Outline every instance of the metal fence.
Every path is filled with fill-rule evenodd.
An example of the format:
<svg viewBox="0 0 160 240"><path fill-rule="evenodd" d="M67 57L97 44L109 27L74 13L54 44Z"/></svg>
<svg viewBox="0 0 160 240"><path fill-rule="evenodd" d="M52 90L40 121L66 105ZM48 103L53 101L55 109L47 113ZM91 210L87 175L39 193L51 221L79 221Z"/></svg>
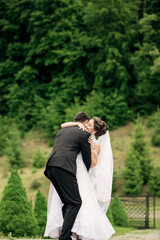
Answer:
<svg viewBox="0 0 160 240"><path fill-rule="evenodd" d="M127 216L128 216L129 226L134 227L141 229L146 228L155 228L155 196L148 195L130 196L124 196L120 195L119 197L121 200L124 206Z"/></svg>

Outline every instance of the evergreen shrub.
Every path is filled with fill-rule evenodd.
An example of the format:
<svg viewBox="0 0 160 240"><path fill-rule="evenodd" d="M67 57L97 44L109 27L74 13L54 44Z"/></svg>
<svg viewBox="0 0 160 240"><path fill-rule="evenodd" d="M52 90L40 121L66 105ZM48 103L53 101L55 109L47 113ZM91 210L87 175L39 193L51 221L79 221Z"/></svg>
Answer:
<svg viewBox="0 0 160 240"><path fill-rule="evenodd" d="M114 225L113 217L111 208L111 204L108 209L106 214L108 218L112 225Z"/></svg>
<svg viewBox="0 0 160 240"><path fill-rule="evenodd" d="M158 197L160 197L160 168L154 168L152 171L149 181L148 187L149 189L150 194L154 195Z"/></svg>
<svg viewBox="0 0 160 240"><path fill-rule="evenodd" d="M133 148L129 153L126 159L125 164L126 167L123 173L123 177L125 181L125 183L123 189L124 193L127 195L137 195L141 193L141 192L143 181L141 174L140 162L138 160L134 153L134 152Z"/></svg>
<svg viewBox="0 0 160 240"><path fill-rule="evenodd" d="M160 109L159 109L151 115L148 119L146 124L148 128L149 127L153 127L159 122L160 116Z"/></svg>
<svg viewBox="0 0 160 240"><path fill-rule="evenodd" d="M160 146L160 109L158 109L157 112L153 113L149 118L148 117L147 124L146 123L147 127L151 127L152 128L151 141L153 146Z"/></svg>
<svg viewBox="0 0 160 240"><path fill-rule="evenodd" d="M152 130L151 141L153 146L155 146L160 147L160 117L158 122L156 122L156 123Z"/></svg>
<svg viewBox="0 0 160 240"><path fill-rule="evenodd" d="M7 184L2 195L2 198L0 204L0 228L4 235L7 236L11 232L13 237L32 237L36 235L37 233L38 228L36 220L32 212L31 204L30 203L27 197L26 191L20 178L15 168L12 172Z"/></svg>
<svg viewBox="0 0 160 240"><path fill-rule="evenodd" d="M9 130L8 135L7 133L6 144L5 153L7 156L9 160L10 166L12 167L19 168L24 166L24 161L22 157L21 143L21 136L20 132L16 126L17 125L12 125Z"/></svg>
<svg viewBox="0 0 160 240"><path fill-rule="evenodd" d="M5 153L5 149L7 145L6 141L7 139L7 135L10 128L11 120L6 117L2 117L0 114L0 156L3 156Z"/></svg>
<svg viewBox="0 0 160 240"><path fill-rule="evenodd" d="M117 182L116 184L117 176L115 169L113 172L113 180L112 189L112 193L115 193L117 189Z"/></svg>
<svg viewBox="0 0 160 240"><path fill-rule="evenodd" d="M45 159L46 161L44 154L39 150L36 152L35 153L33 156L33 165L32 163L33 167L37 168L41 168L44 167L45 163Z"/></svg>
<svg viewBox="0 0 160 240"><path fill-rule="evenodd" d="M144 127L142 123L142 119L138 116L137 120L136 121L135 128L133 136L133 140L131 144L131 147L126 159L125 164L126 167L123 173L124 181L125 179L125 184L123 190L125 194L130 195L137 195L141 193L142 186L143 184L147 184L150 178L151 173L152 169L151 160L152 162L148 148L148 145L146 141L144 131Z"/></svg>
<svg viewBox="0 0 160 240"><path fill-rule="evenodd" d="M119 197L117 196L115 196L111 203L111 208L114 224L117 226L127 227L128 225L128 218L123 205Z"/></svg>
<svg viewBox="0 0 160 240"><path fill-rule="evenodd" d="M148 183L152 168L151 161L152 163L152 160L150 156L148 144L145 137L144 128L142 121L142 119L138 116L135 123L135 128L133 137L133 141L131 144L132 148L132 152L133 152L136 158L139 162L140 164L141 174L143 182L143 184L147 184Z"/></svg>
<svg viewBox="0 0 160 240"><path fill-rule="evenodd" d="M38 228L39 226L38 234L41 236L45 235L44 234L46 224L47 220L47 203L46 199L40 191L41 190L38 190L36 196L36 198L34 208L34 213L36 220L37 218Z"/></svg>

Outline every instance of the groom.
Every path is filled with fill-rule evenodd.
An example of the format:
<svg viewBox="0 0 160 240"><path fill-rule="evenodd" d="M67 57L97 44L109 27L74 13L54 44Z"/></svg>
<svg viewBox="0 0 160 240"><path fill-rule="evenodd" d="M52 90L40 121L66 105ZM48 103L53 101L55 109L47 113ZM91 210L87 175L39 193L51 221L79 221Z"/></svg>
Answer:
<svg viewBox="0 0 160 240"><path fill-rule="evenodd" d="M77 155L80 151L82 152L83 160L86 166L87 170L89 170L91 163L91 157L90 144L88 143L88 139L90 135L87 131L83 131L76 126L74 127L67 127L63 128L58 132L52 152L47 162L45 171L44 173L46 177L50 179L63 203L64 204L62 210L64 220L61 234L58 240L71 240L71 234L72 236L71 230L75 221L76 217L81 206L82 202L79 192L76 176L76 159ZM86 126L89 120L88 114L81 112L75 116L74 121L83 123L84 126Z"/></svg>

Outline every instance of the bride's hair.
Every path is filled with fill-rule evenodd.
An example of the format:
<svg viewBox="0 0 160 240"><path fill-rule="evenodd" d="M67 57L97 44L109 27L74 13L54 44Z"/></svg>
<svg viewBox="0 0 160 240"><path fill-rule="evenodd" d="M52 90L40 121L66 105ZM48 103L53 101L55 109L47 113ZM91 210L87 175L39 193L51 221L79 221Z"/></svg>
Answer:
<svg viewBox="0 0 160 240"><path fill-rule="evenodd" d="M97 117L93 117L94 125L94 129L96 132L95 136L99 137L100 136L105 134L108 129L109 131L109 127L108 126L104 121Z"/></svg>

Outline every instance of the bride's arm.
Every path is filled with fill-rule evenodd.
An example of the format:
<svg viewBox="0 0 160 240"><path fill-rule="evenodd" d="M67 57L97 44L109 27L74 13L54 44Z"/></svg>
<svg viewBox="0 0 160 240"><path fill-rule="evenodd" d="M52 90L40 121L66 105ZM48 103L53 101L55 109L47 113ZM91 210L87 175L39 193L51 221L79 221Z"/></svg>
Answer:
<svg viewBox="0 0 160 240"><path fill-rule="evenodd" d="M98 143L94 144L92 138L90 137L88 141L89 141L91 148L91 167L89 168L92 168L97 165L98 156L100 151L100 145Z"/></svg>
<svg viewBox="0 0 160 240"><path fill-rule="evenodd" d="M78 122L65 122L67 123L62 123L61 126L61 128L73 126L78 126Z"/></svg>
<svg viewBox="0 0 160 240"><path fill-rule="evenodd" d="M78 126L80 130L81 128L83 131L86 130L86 129L81 122L68 122L61 124L61 128L74 126Z"/></svg>

